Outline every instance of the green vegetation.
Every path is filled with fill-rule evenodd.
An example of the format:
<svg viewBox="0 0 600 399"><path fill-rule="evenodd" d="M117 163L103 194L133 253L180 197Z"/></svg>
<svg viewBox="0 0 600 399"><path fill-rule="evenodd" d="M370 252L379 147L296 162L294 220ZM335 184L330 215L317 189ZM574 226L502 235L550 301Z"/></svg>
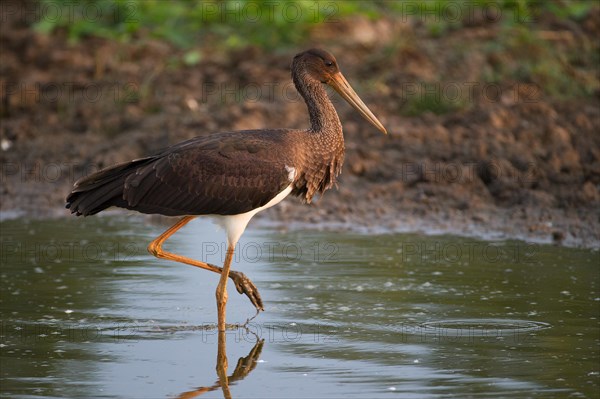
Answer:
<svg viewBox="0 0 600 399"><path fill-rule="evenodd" d="M183 0L146 0L142 1L122 0L41 0L42 7L46 8L45 18L36 25L37 30L48 33L57 28L65 28L74 42L84 36L91 35L127 41L135 38L136 34L146 31L153 37L166 40L184 49L205 41L207 37L217 39L229 48L237 48L250 45L272 48L295 44L304 40L309 29L318 24L336 22L347 15L360 14L375 18L394 6L394 2L363 2L359 1L329 2L309 0L294 1L216 0L187 1Z"/></svg>
<svg viewBox="0 0 600 399"><path fill-rule="evenodd" d="M599 88L597 76L598 46L585 37L570 37L547 40L540 36L541 22L550 18L569 26L580 21L588 15L595 2L586 0L542 1L532 0L393 0L358 1L273 0L142 0L39 0L45 17L34 26L39 32L50 33L61 28L74 43L87 35L128 42L150 37L166 41L183 50L181 58L174 65L195 65L201 62L205 48L218 47L225 51L252 46L274 50L303 46L313 28L336 23L359 15L370 19L389 18L404 21L418 19L417 27L434 41L468 27L488 27L495 36L462 44L456 51L480 52L489 60L480 73L480 81L492 83L522 82L537 85L545 94L559 98L593 95ZM418 100L405 104L402 113L416 115L428 111L440 114L464 108L466 103L442 101L434 97L420 96ZM396 38L393 43L382 43L378 59L395 60L407 38ZM413 52L427 52L420 43L413 48ZM376 71L381 68L372 61L366 60ZM438 81L444 81L444 71L439 71ZM572 32L566 29L562 33L568 36ZM436 47L436 51L454 51ZM430 51L429 57L438 56Z"/></svg>
<svg viewBox="0 0 600 399"><path fill-rule="evenodd" d="M444 114L464 108L467 105L462 102L455 100L450 100L444 96L432 94L429 92L425 92L418 95L409 97L406 105L405 105L402 114L409 116L417 116L426 112L430 112L436 114Z"/></svg>
<svg viewBox="0 0 600 399"><path fill-rule="evenodd" d="M573 0L557 2L530 0L415 0L331 1L301 0L292 1L226 0L145 0L141 1L123 0L40 0L44 18L36 24L37 31L48 33L57 28L65 28L72 40L77 40L84 36L91 35L121 40L130 40L143 31L148 31L154 37L167 40L178 46L185 48L202 42L210 35L232 48L254 45L270 48L298 44L305 40L307 32L316 25L337 22L349 16L363 15L373 19L385 16L408 18L417 17L424 21L432 35L438 36L461 26L467 20L482 16L492 21L497 18L505 25L526 25L543 12L549 12L562 18L578 19L586 14L595 2L584 0Z"/></svg>
<svg viewBox="0 0 600 399"><path fill-rule="evenodd" d="M488 57L502 61L493 64L493 71L487 80L491 82L498 83L508 78L515 81L531 83L543 89L546 94L554 97L567 99L572 97L593 95L600 87L595 76L596 72L594 65L598 65L597 54L592 45L583 38L577 39L571 36L569 32L559 32L565 35L564 40L569 41L579 40L575 49L559 42L543 40L538 32L519 26L502 33L498 41L487 46L486 51Z"/></svg>

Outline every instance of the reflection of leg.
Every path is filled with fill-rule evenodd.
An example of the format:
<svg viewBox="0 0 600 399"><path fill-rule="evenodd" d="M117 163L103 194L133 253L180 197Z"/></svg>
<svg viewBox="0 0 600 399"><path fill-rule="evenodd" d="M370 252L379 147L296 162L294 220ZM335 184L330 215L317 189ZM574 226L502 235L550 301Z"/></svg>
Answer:
<svg viewBox="0 0 600 399"><path fill-rule="evenodd" d="M196 217L194 216L186 216L180 220L149 244L148 251L156 257L174 261L194 266L220 274L222 273L222 268L211 264L199 261L162 250L162 244L177 231ZM261 297L256 287L242 272L230 271L229 276L233 281L237 290L241 294L245 294L250 300L257 310L257 312L264 309Z"/></svg>
<svg viewBox="0 0 600 399"><path fill-rule="evenodd" d="M224 330L218 330L218 347L217 360L216 371L219 379L219 383L223 391L223 396L227 399L231 398L231 394L229 388L229 382L227 374L228 365L228 361L226 351L226 334Z"/></svg>
<svg viewBox="0 0 600 399"><path fill-rule="evenodd" d="M259 340L257 336L257 342L246 357L239 358L235 369L229 379L230 382L236 381L245 378L250 372L254 370L257 365L264 343L264 339Z"/></svg>
<svg viewBox="0 0 600 399"><path fill-rule="evenodd" d="M229 378L227 376L228 362L226 354L226 337L225 332L221 331L218 334L218 349L216 369L218 377L217 382L211 386L205 387L199 387L194 390L182 392L177 398L180 399L191 399L208 392L223 388L224 396L227 398L231 397L229 389L229 383L244 379L257 365L257 360L259 359L264 343L264 339L259 340L257 335L257 342L246 357L241 357L238 361L235 369Z"/></svg>
<svg viewBox="0 0 600 399"><path fill-rule="evenodd" d="M221 274L220 280L216 292L217 305L218 317L218 331L220 332L225 331L226 319L226 306L228 298L227 289L227 281L229 273L231 263L234 251L234 246L230 245L227 249L226 257Z"/></svg>

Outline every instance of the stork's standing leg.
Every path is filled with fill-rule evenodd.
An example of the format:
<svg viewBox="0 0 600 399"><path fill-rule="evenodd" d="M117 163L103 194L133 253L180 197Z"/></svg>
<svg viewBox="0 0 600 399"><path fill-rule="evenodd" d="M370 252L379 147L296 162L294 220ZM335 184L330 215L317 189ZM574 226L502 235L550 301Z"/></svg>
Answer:
<svg viewBox="0 0 600 399"><path fill-rule="evenodd" d="M194 266L223 275L230 277L234 282L238 292L247 296L258 311L264 310L261 297L256 287L243 273L234 271L229 271L229 264L228 267L228 273L223 273L223 269L217 266L182 256L162 250L162 244L172 235L196 217L194 216L186 216L180 220L149 244L148 251L158 258L170 260Z"/></svg>
<svg viewBox="0 0 600 399"><path fill-rule="evenodd" d="M217 287L216 294L217 303L218 319L218 331L225 331L225 326L226 306L228 298L227 289L227 281L229 274L231 261L234 253L235 245L229 244L228 245L226 256L219 283Z"/></svg>

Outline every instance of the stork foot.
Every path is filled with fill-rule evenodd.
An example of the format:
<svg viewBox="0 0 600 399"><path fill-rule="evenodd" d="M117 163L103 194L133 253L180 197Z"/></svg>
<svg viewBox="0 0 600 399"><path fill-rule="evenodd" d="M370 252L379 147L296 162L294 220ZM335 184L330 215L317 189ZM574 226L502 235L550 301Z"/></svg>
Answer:
<svg viewBox="0 0 600 399"><path fill-rule="evenodd" d="M256 308L257 312L264 311L264 308L262 300L257 288L252 282L244 273L235 271L230 271L229 276L234 283L237 290L240 294L245 294Z"/></svg>

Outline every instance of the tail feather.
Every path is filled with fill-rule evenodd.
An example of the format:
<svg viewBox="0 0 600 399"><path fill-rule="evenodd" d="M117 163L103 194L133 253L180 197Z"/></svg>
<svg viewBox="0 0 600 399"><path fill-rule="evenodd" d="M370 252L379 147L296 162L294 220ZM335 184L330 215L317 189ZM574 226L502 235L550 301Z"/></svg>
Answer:
<svg viewBox="0 0 600 399"><path fill-rule="evenodd" d="M120 164L101 170L76 182L72 191L66 198L66 208L78 216L82 215L84 216L93 215L112 206L119 206L123 207L127 205L123 197L123 193L126 179L140 167L152 161L154 158L144 158Z"/></svg>

